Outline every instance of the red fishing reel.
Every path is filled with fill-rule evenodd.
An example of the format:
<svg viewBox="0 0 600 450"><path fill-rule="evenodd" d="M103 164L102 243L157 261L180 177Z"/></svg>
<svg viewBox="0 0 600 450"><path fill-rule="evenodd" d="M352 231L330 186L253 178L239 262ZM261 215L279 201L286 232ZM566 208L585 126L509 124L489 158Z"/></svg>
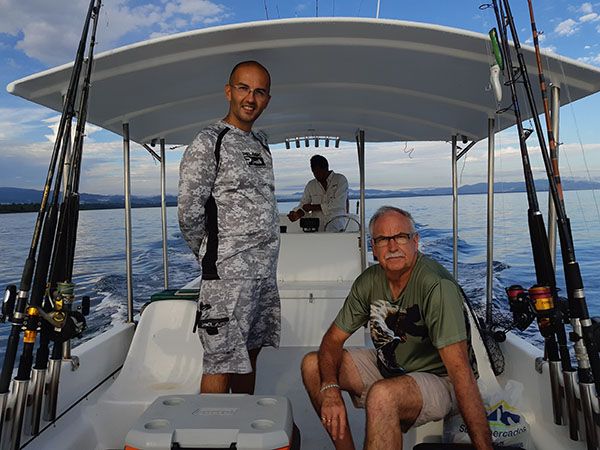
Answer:
<svg viewBox="0 0 600 450"><path fill-rule="evenodd" d="M528 291L520 285L513 285L505 289L508 297L509 308L513 315L513 326L522 331L528 328L535 318L536 316L535 312L532 307Z"/></svg>
<svg viewBox="0 0 600 450"><path fill-rule="evenodd" d="M555 331L554 322L556 311L553 292L551 287L547 286L534 285L528 290L519 285L513 285L506 289L510 310L513 314L513 325L518 329L522 331L529 327L533 320L537 319L538 326L542 336L547 337L551 336Z"/></svg>

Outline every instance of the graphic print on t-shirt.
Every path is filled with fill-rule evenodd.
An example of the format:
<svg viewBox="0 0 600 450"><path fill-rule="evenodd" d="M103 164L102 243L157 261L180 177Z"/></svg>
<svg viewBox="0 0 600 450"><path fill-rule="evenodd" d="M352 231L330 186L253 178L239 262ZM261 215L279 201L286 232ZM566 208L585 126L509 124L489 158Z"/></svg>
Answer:
<svg viewBox="0 0 600 450"><path fill-rule="evenodd" d="M249 166L265 166L265 163L263 158L260 153L256 152L243 152L243 155L246 161Z"/></svg>
<svg viewBox="0 0 600 450"><path fill-rule="evenodd" d="M425 326L416 324L422 319L418 305L413 305L406 309L385 300L377 300L371 304L370 313L370 331L380 365L380 370L387 372L390 376L404 373L403 368L398 365L395 356L395 351L398 345L407 341L407 336L418 337L424 339L427 335L427 330Z"/></svg>

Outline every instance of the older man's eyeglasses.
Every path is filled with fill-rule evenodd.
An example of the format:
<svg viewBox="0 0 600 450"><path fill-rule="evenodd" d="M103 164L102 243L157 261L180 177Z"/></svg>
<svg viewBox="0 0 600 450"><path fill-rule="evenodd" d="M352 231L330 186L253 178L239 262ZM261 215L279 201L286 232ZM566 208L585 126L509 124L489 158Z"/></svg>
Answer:
<svg viewBox="0 0 600 450"><path fill-rule="evenodd" d="M269 93L265 89L259 88L252 89L248 86L244 84L239 84L233 85L229 84L236 92L244 97L251 93L259 100L263 100L269 97Z"/></svg>
<svg viewBox="0 0 600 450"><path fill-rule="evenodd" d="M416 233L400 233L393 236L380 236L373 239L373 242L376 247L382 248L388 246L389 242L393 240L399 245L404 245L408 243Z"/></svg>

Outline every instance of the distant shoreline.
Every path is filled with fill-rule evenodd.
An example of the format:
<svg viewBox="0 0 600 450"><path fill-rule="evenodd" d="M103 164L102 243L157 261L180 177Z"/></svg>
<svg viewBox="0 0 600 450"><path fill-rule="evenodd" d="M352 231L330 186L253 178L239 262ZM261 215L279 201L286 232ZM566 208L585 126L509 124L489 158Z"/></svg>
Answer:
<svg viewBox="0 0 600 450"><path fill-rule="evenodd" d="M365 195L366 199L404 198L448 196L453 194L450 192L433 192L409 192L403 193L399 192L395 192L387 194ZM12 203L10 204L0 204L0 214L5 214L35 212L39 211L40 203ZM124 203L85 203L80 205L80 210L105 210L124 209ZM154 203L134 203L131 204L132 209L149 208L156 208L161 206L160 202ZM294 202L298 202L302 197L288 197L278 198L277 202L283 203ZM495 194L525 193L525 191L515 190L510 190L506 191L496 191ZM461 192L458 196L473 195L485 195L485 192ZM173 201L166 201L167 207L177 206L177 202ZM357 200L361 197L351 193L348 200ZM565 191L578 191L593 190L592 189L569 189ZM549 192L544 189L538 189L538 192Z"/></svg>
<svg viewBox="0 0 600 450"><path fill-rule="evenodd" d="M6 204L0 205L0 214L23 213L39 211L40 205L39 203L26 203L22 204ZM97 204L92 203L80 205L80 210L103 210L124 209L124 205L116 203L99 203ZM149 204L145 203L141 204L136 204L132 203L131 207L136 209L141 208L151 208L160 207L161 203L155 204ZM167 202L167 206L177 206L177 202Z"/></svg>
<svg viewBox="0 0 600 450"><path fill-rule="evenodd" d="M42 191L31 189L8 187L0 187L0 214L5 213L34 212L39 210L39 201L42 197ZM400 190L385 190L369 188L365 190L365 198L370 199L426 197L453 195L450 187L431 187ZM80 193L80 210L116 209L124 209L124 195L116 194L111 195L101 194ZM569 179L562 179L563 191L600 190L600 181ZM494 183L494 192L500 194L505 193L526 192L524 181L498 181ZM131 196L132 208L160 207L161 203L161 198L155 194L154 196ZM479 183L462 185L458 190L459 196L487 194L487 183L481 182ZM302 191L276 195L277 202L298 202L302 197ZM535 180L536 192L548 192L548 184L546 180ZM177 206L177 195L167 194L166 199L167 206ZM360 192L355 189L349 189L349 199L355 200L360 198Z"/></svg>

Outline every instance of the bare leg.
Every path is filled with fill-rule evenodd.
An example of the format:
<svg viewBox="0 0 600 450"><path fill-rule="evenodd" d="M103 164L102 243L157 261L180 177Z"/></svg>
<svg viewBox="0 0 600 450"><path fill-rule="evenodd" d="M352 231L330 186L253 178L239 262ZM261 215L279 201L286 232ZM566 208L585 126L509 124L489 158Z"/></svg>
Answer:
<svg viewBox="0 0 600 450"><path fill-rule="evenodd" d="M252 372L247 374L232 374L231 379L231 393L246 393L252 395L254 394L255 386L256 370L256 366L257 358L261 348L249 350L249 355L252 368Z"/></svg>
<svg viewBox="0 0 600 450"><path fill-rule="evenodd" d="M402 450L402 431L408 430L416 420L422 408L423 402L422 395L416 382L409 375L395 378L381 380L372 385L368 393L366 402L367 422L364 450L384 450L395 449Z"/></svg>
<svg viewBox="0 0 600 450"><path fill-rule="evenodd" d="M203 374L201 381L200 393L228 393L230 386L230 374Z"/></svg>
<svg viewBox="0 0 600 450"><path fill-rule="evenodd" d="M321 394L320 396L321 381L318 363L318 354L315 352L311 352L304 357L301 368L303 380L306 389L314 409L320 419L321 403ZM354 392L358 392L362 391L362 381L355 366L350 357L346 352L344 352L339 383L342 389ZM346 419L346 432L343 438L332 442L337 450L353 450L355 449L348 421Z"/></svg>

